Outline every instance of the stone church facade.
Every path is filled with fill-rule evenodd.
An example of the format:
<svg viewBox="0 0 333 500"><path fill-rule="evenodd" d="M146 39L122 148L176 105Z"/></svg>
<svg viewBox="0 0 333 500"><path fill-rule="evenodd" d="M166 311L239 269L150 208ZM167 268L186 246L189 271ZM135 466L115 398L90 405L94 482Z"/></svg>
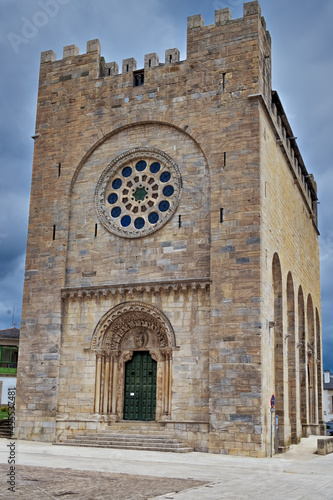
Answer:
<svg viewBox="0 0 333 500"><path fill-rule="evenodd" d="M323 429L319 258L316 184L306 168L277 92L271 90L271 41L257 1L244 4L244 17L232 20L229 8L215 11L215 24L206 27L200 14L188 18L186 60L181 60L177 49L166 50L164 64L155 53L145 55L144 69L137 70L134 58L124 60L120 74L116 62L107 63L101 56L99 40L88 41L86 54L80 54L75 45L65 47L62 61L51 51L43 52L41 58L18 375L17 406L17 437L25 439L59 442L72 435L136 424L148 433L150 424L182 440L199 451L263 457L270 453L270 399L274 393L279 421L279 446L281 450L311 433L320 434Z"/></svg>

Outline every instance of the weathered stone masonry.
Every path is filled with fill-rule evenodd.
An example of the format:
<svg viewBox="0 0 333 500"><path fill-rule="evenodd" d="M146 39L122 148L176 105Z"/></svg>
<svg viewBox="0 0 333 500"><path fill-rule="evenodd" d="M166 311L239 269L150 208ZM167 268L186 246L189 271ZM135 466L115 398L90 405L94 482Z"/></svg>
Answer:
<svg viewBox="0 0 333 500"><path fill-rule="evenodd" d="M271 41L257 1L245 3L243 18L232 20L229 8L215 11L215 24L206 27L200 14L188 18L186 61L181 61L178 49L167 50L162 64L157 54L146 54L144 68L138 70L134 58L123 61L121 74L115 62L108 63L101 57L99 40L88 41L86 54L80 54L75 44L64 48L62 61L52 51L42 52L41 59L19 361L17 405L17 435L24 439L59 441L75 433L101 430L123 420L126 401L126 371L134 353L148 353L157 365L152 418L167 431L202 451L266 457L270 451L270 396L275 393L279 423L279 445L282 450L309 433L320 434L322 419L320 290L316 184L306 168L277 93L271 90Z"/></svg>

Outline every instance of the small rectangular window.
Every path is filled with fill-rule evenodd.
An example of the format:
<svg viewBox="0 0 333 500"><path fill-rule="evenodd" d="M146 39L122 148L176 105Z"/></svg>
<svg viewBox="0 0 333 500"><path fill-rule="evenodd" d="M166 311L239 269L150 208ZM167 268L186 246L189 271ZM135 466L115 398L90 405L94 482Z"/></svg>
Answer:
<svg viewBox="0 0 333 500"><path fill-rule="evenodd" d="M224 209L222 208L220 208L220 223L223 223L224 221Z"/></svg>
<svg viewBox="0 0 333 500"><path fill-rule="evenodd" d="M53 225L53 240L55 240L56 230L56 225Z"/></svg>

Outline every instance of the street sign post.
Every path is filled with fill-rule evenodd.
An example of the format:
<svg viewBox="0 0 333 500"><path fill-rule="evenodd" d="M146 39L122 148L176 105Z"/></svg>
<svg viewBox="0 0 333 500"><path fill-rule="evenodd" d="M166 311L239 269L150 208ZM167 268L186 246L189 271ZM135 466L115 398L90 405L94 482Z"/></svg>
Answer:
<svg viewBox="0 0 333 500"><path fill-rule="evenodd" d="M278 415L276 415L275 418L275 453L278 454L278 426L279 428L278 419Z"/></svg>
<svg viewBox="0 0 333 500"><path fill-rule="evenodd" d="M271 413L271 443L270 456L272 459L273 441L273 414L275 411L275 398L274 393L271 397L270 403L271 405L270 411Z"/></svg>

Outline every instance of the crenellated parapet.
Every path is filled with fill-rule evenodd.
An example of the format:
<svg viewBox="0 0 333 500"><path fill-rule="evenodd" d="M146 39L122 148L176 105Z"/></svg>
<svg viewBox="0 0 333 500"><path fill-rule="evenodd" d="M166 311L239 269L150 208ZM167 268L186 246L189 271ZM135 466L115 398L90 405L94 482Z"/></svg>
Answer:
<svg viewBox="0 0 333 500"><path fill-rule="evenodd" d="M261 16L260 6L258 1L244 3L244 11L243 18L232 20L230 9L226 8L220 9L215 11L215 23L212 25L205 26L203 16L199 14L187 17L187 31L188 43L192 37L199 38L212 34L212 37L216 38L216 30L218 27L225 37L229 23L237 24L244 23L248 18L259 19L264 29L266 28L265 21ZM69 45L64 47L63 52L63 59L57 60L56 55L53 50L46 51L41 53L41 64L50 63L57 63L59 70L62 63L67 69L69 63L68 58L72 58L71 64L74 63L83 65L87 63L86 56L94 54L96 62L100 63L101 47L98 38L87 42L86 54L79 54L79 48L75 45ZM144 55L144 69L156 68L167 65L180 63L180 52L176 47L165 51L164 63L159 61L159 56L156 52ZM103 57L99 77L115 76L119 74L119 65L115 62L106 62ZM127 58L122 61L122 73L126 74L137 70L137 61L133 58ZM264 33L270 43L269 32ZM188 45L188 56L191 52Z"/></svg>

